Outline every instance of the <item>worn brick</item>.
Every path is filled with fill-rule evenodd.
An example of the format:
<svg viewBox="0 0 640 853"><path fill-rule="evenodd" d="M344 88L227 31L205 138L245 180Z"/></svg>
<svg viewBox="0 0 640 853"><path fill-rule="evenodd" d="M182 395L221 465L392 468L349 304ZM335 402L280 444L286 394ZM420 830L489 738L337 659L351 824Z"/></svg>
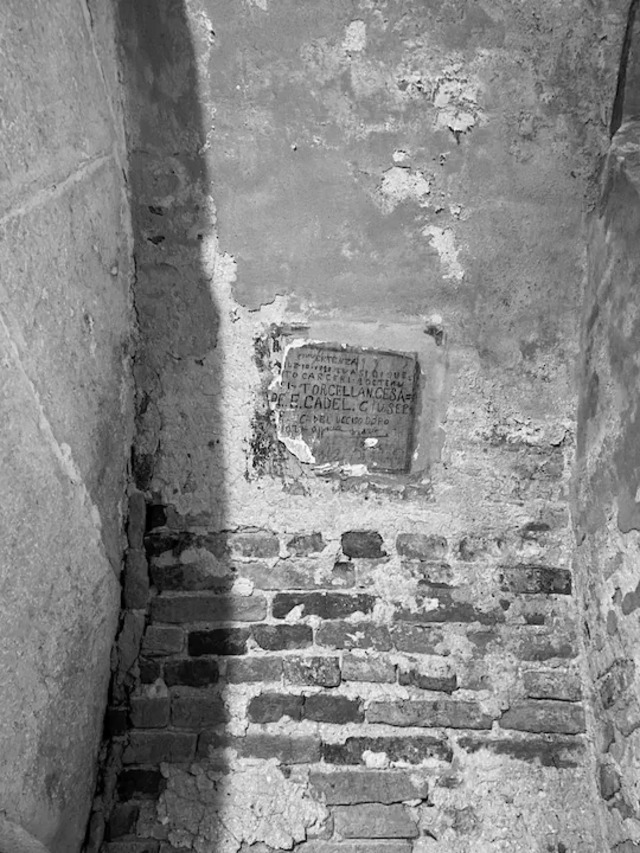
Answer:
<svg viewBox="0 0 640 853"><path fill-rule="evenodd" d="M451 747L444 739L427 736L394 737L389 735L379 737L348 737L344 743L323 743L323 758L326 763L340 765L357 765L363 763L363 753L383 753L391 763L400 762L404 764L418 765L426 760L435 759L448 763L452 761L453 755Z"/></svg>
<svg viewBox="0 0 640 853"><path fill-rule="evenodd" d="M457 623L467 623L476 622L489 625L504 622L505 618L502 608L494 605L486 609L479 608L471 601L465 601L455 597L461 593L437 586L425 583L420 585L420 594L416 597L417 609L400 608L396 611L394 618L401 621L423 624L452 622Z"/></svg>
<svg viewBox="0 0 640 853"><path fill-rule="evenodd" d="M491 716L484 713L476 703L451 699L440 699L431 701L421 700L405 702L372 702L366 712L366 720L371 723L381 723L397 726L407 726L438 727L460 729L491 729L493 720Z"/></svg>
<svg viewBox="0 0 640 853"><path fill-rule="evenodd" d="M164 664L164 680L168 686L182 685L194 687L206 687L217 683L219 679L219 668L216 660L205 658L191 659L168 661Z"/></svg>
<svg viewBox="0 0 640 853"><path fill-rule="evenodd" d="M299 556L305 556L323 551L326 544L320 532L314 532L307 534L299 533L294 535L287 543L287 550L292 554Z"/></svg>
<svg viewBox="0 0 640 853"><path fill-rule="evenodd" d="M251 700L248 707L248 717L251 722L263 724L277 721L286 716L297 721L302 720L304 697L289 694L267 693L262 693Z"/></svg>
<svg viewBox="0 0 640 853"><path fill-rule="evenodd" d="M283 667L284 678L286 683L327 687L335 687L339 685L341 678L339 661L336 657L296 657L294 658L284 658Z"/></svg>
<svg viewBox="0 0 640 853"><path fill-rule="evenodd" d="M395 804L387 805L376 803L364 803L351 806L337 806L332 811L336 833L345 838L414 838L418 836L418 828L409 811L402 805Z"/></svg>
<svg viewBox="0 0 640 853"><path fill-rule="evenodd" d="M585 731L585 725L584 712L581 706L564 702L549 700L530 700L515 704L503 714L499 721L502 728L536 733L578 734Z"/></svg>
<svg viewBox="0 0 640 853"><path fill-rule="evenodd" d="M215 623L230 621L261 621L266 617L267 609L265 597L259 595L247 596L221 596L208 593L196 594L160 595L151 601L151 617L154 622L175 623L192 623L196 622Z"/></svg>
<svg viewBox="0 0 640 853"><path fill-rule="evenodd" d="M361 531L350 531L343 534L341 538L341 545L343 553L348 557L355 558L380 558L387 555L382 549L383 540L379 533L369 530L363 530Z"/></svg>
<svg viewBox="0 0 640 853"><path fill-rule="evenodd" d="M263 759L276 758L284 764L301 764L314 763L320 760L321 746L318 738L308 737L293 737L286 735L255 734L251 733L242 738L235 739L234 746L242 756Z"/></svg>
<svg viewBox="0 0 640 853"><path fill-rule="evenodd" d="M508 637L510 649L523 661L542 662L556 658L566 660L575 658L578 654L578 649L575 637L568 634L558 634L546 632L537 632L533 625L512 637Z"/></svg>
<svg viewBox="0 0 640 853"><path fill-rule="evenodd" d="M117 841L106 843L103 848L104 853L159 853L159 848L160 842L153 839Z"/></svg>
<svg viewBox="0 0 640 853"><path fill-rule="evenodd" d="M256 557L261 558L277 557L279 553L280 547L278 538L274 532L267 530L252 529L227 534L227 544L232 555L240 556L248 558Z"/></svg>
<svg viewBox="0 0 640 853"><path fill-rule="evenodd" d="M141 657L138 661L138 665L140 681L145 684L152 683L162 676L162 667L159 660L151 660Z"/></svg>
<svg viewBox="0 0 640 853"><path fill-rule="evenodd" d="M545 670L531 670L523 672L523 684L526 696L533 699L554 699L572 702L580 701L582 693L580 682L576 674L560 669L547 669Z"/></svg>
<svg viewBox="0 0 640 853"><path fill-rule="evenodd" d="M218 694L205 690L189 690L184 688L172 691L171 700L171 724L177 728L194 729L202 729L215 726L228 720L228 714L222 699Z"/></svg>
<svg viewBox="0 0 640 853"><path fill-rule="evenodd" d="M130 549L126 552L123 585L123 605L125 609L136 610L146 609L149 597L149 578L146 554L142 548Z"/></svg>
<svg viewBox="0 0 640 853"><path fill-rule="evenodd" d="M222 628L202 631L191 631L188 635L188 654L194 657L205 655L224 655L229 656L242 655L246 652L247 642L251 634L250 628Z"/></svg>
<svg viewBox="0 0 640 853"><path fill-rule="evenodd" d="M168 725L170 713L170 702L169 693L165 683L159 680L149 685L141 685L138 691L130 697L130 717L131 725L136 728L161 728Z"/></svg>
<svg viewBox="0 0 640 853"><path fill-rule="evenodd" d="M450 694L457 689L457 676L454 674L426 674L411 668L411 670L401 670L398 674L398 683L403 686L412 686L422 690L444 692Z"/></svg>
<svg viewBox="0 0 640 853"><path fill-rule="evenodd" d="M232 684L279 681L283 670L282 659L277 657L258 657L247 659L234 659L228 661L225 674L225 680Z"/></svg>
<svg viewBox="0 0 640 853"><path fill-rule="evenodd" d="M363 722L364 714L359 700L346 697L322 694L307 696L304 703L303 712L304 718L318 722L345 724L351 722Z"/></svg>
<svg viewBox="0 0 640 853"><path fill-rule="evenodd" d="M288 625L255 625L252 629L252 635L257 645L266 650L286 650L309 647L313 642L313 632L311 626L298 624Z"/></svg>
<svg viewBox="0 0 640 853"><path fill-rule="evenodd" d="M326 619L340 619L357 612L366 614L371 612L375 604L375 597L367 594L351 594L332 592L315 592L313 593L279 593L274 596L273 607L273 617L279 619L284 618L295 608L300 607L302 616L316 615Z"/></svg>
<svg viewBox="0 0 640 853"><path fill-rule="evenodd" d="M144 546L144 538L146 526L146 499L144 493L138 491L134 491L129 495L128 504L128 509L129 513L127 525L127 536L130 549L142 549Z"/></svg>
<svg viewBox="0 0 640 853"><path fill-rule="evenodd" d="M458 746L468 752L473 753L477 752L481 749L485 749L494 754L508 756L514 759L531 763L537 763L542 766L563 769L575 768L581 765L584 759L584 744L578 739L557 738L551 735L529 737L525 740L516 740L512 738L491 738L463 737L458 740Z"/></svg>
<svg viewBox="0 0 640 853"><path fill-rule="evenodd" d="M184 642L185 634L181 627L166 626L148 625L142 642L141 653L150 657L163 657L181 653L184 647Z"/></svg>
<svg viewBox="0 0 640 853"><path fill-rule="evenodd" d="M128 768L121 771L118 776L117 787L119 801L125 801L133 799L155 799L166 789L166 781L159 770L146 768Z"/></svg>
<svg viewBox="0 0 640 853"><path fill-rule="evenodd" d="M328 621L319 625L316 631L316 644L341 649L373 649L379 651L388 651L391 647L391 641L388 627L368 622L361 622L353 623L342 621Z"/></svg>
<svg viewBox="0 0 640 853"><path fill-rule="evenodd" d="M134 730L130 732L128 742L123 755L123 764L148 764L157 765L163 762L184 762L193 759L195 755L196 735L184 732L156 731L140 731Z"/></svg>
<svg viewBox="0 0 640 853"><path fill-rule="evenodd" d="M385 658L361 657L354 655L345 654L342 661L342 678L347 681L382 683L393 683L396 679L396 666Z"/></svg>
<svg viewBox="0 0 640 853"><path fill-rule="evenodd" d="M444 558L447 552L448 547L448 543L445 537L437 535L417 534L406 534L399 534L396 539L396 549L399 555L403 556L409 559L425 560L439 560Z"/></svg>
<svg viewBox="0 0 640 853"><path fill-rule="evenodd" d="M310 786L324 796L325 802L329 805L351 805L361 803L378 803L389 804L412 800L426 800L428 793L427 780L419 777L415 772L371 770L344 771L324 772L312 771L309 778Z"/></svg>
<svg viewBox="0 0 640 853"><path fill-rule="evenodd" d="M410 853L411 845L409 841L401 839L351 840L338 841L312 840L296 847L296 853Z"/></svg>
<svg viewBox="0 0 640 853"><path fill-rule="evenodd" d="M401 623L391 627L391 639L397 650L417 654L443 654L447 648L443 630L439 627L428 625L414 625Z"/></svg>
<svg viewBox="0 0 640 853"><path fill-rule="evenodd" d="M124 707L108 706L105 716L105 734L109 737L117 737L123 735L128 729L128 710Z"/></svg>
<svg viewBox="0 0 640 853"><path fill-rule="evenodd" d="M523 564L512 567L501 567L499 576L500 588L504 591L519 594L549 594L570 595L572 590L572 582L570 570L535 565Z"/></svg>
<svg viewBox="0 0 640 853"><path fill-rule="evenodd" d="M331 586L346 588L350 588L354 586L356 582L356 575L353 563L346 561L338 561L333 566L330 580Z"/></svg>
<svg viewBox="0 0 640 853"><path fill-rule="evenodd" d="M471 562L481 558L492 557L498 557L504 552L506 545L506 541L502 538L498 536L473 533L462 538L458 547L458 552L460 559L467 562Z"/></svg>

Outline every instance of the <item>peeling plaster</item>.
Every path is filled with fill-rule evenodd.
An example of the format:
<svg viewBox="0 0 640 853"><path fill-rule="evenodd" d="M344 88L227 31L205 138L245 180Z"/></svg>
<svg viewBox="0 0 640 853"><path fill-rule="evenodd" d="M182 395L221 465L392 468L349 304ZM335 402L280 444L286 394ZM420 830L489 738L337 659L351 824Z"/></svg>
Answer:
<svg viewBox="0 0 640 853"><path fill-rule="evenodd" d="M465 271L458 259L459 253L459 249L456 247L454 233L452 229L444 229L430 224L423 229L423 235L429 237L431 245L436 251L440 257L440 261L445 271L443 279L454 279L459 282L463 280Z"/></svg>
<svg viewBox="0 0 640 853"><path fill-rule="evenodd" d="M415 201L423 208L427 207L429 203L427 199L431 191L430 181L419 171L414 172L400 166L394 166L383 173L383 177L375 198L382 210L386 213L390 213L402 202Z"/></svg>
<svg viewBox="0 0 640 853"><path fill-rule="evenodd" d="M344 51L350 53L359 52L364 50L366 46L366 23L361 20L357 20L350 23L346 29L345 37L342 46Z"/></svg>

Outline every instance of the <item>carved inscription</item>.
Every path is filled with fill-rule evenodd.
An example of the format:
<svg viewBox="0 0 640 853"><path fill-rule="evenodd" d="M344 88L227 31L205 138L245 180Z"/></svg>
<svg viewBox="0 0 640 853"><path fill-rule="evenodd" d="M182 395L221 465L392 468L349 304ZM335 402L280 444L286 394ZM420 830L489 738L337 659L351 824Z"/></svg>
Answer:
<svg viewBox="0 0 640 853"><path fill-rule="evenodd" d="M274 388L271 402L278 414L280 436L291 449L297 443L308 455L306 461L313 461L319 465L365 465L370 470L386 472L407 472L410 466L418 368L416 357L409 354L327 344L310 343L289 348L283 365L280 386Z"/></svg>

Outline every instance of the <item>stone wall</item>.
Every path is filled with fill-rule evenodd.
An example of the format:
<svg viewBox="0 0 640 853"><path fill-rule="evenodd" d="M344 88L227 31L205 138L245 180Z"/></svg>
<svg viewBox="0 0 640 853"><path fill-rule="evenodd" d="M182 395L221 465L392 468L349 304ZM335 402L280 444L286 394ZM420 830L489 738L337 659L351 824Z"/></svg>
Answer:
<svg viewBox="0 0 640 853"><path fill-rule="evenodd" d="M0 268L0 417L2 438L0 460L0 591L0 851L39 850L38 841L54 853L78 852L85 833L109 678L109 654L118 618L125 488L132 429L132 402L130 368L132 323L130 295L131 239L123 172L124 148L117 84L114 25L108 4L61 0L4 2L0 40Z"/></svg>

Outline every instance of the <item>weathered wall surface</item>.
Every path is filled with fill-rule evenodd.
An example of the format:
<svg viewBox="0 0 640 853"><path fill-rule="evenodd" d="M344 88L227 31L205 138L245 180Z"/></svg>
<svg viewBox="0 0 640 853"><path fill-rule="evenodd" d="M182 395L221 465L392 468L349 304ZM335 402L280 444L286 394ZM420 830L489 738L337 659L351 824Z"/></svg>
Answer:
<svg viewBox="0 0 640 853"><path fill-rule="evenodd" d="M79 851L85 831L109 677L109 655L118 613L123 508L132 419L130 367L131 307L130 303L131 245L122 167L123 141L116 94L115 38L108 4L96 4L96 10L77 0L10 2L3 4L0 32L0 268L0 417L2 435L0 461L0 684L0 850L37 849L24 841L29 835L56 853Z"/></svg>
<svg viewBox="0 0 640 853"><path fill-rule="evenodd" d="M578 441L578 474L576 506L577 563L585 609L585 630L590 649L589 662L595 686L595 706L600 792L606 807L612 849L624 851L640 850L640 815L638 805L638 728L640 724L638 665L637 611L639 604L637 569L640 524L639 505L640 462L638 455L638 276L639 272L638 233L640 226L640 128L636 120L625 121L614 138L603 173L601 200L590 224L589 283L584 312L583 345L584 355Z"/></svg>
<svg viewBox="0 0 640 853"><path fill-rule="evenodd" d="M568 483L574 452L574 379L579 295L583 276L582 206L594 161L605 148L626 8L581 3L294 3L286 0L123 2L121 8L139 279L136 299L144 338L137 365L136 501L148 508L129 535L132 552L125 597L131 641L122 647L121 686L111 710L115 750L125 767L113 784L118 801L106 834L109 852L289 848L330 851L556 851L605 849L595 804L594 755L584 736L581 642L572 592ZM417 443L410 469L394 476L344 468L318 472L305 449L282 446L271 402L288 345L301 340L416 352L422 376Z"/></svg>

